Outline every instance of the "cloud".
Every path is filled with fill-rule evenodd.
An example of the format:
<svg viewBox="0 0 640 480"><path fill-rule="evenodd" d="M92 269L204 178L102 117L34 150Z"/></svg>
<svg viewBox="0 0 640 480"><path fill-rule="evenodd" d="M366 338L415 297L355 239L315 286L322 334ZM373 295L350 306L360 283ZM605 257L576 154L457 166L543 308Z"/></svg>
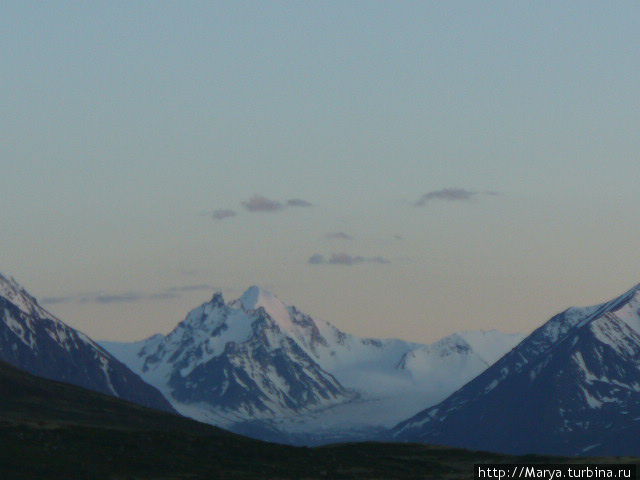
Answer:
<svg viewBox="0 0 640 480"><path fill-rule="evenodd" d="M89 304L87 303L100 304L129 303L134 303L142 301L147 301L164 300L178 298L183 294L195 291L214 290L213 286L202 284L197 285L187 285L171 287L157 292L148 293L131 291L118 293L83 293L74 295L55 297L46 297L42 299L42 303L50 305L70 303Z"/></svg>
<svg viewBox="0 0 640 480"><path fill-rule="evenodd" d="M132 303L147 300L161 300L175 298L179 295L174 293L166 292L154 293L150 294L134 292L124 292L126 293L112 294L99 294L80 298L79 303L97 303L101 304L124 303Z"/></svg>
<svg viewBox="0 0 640 480"><path fill-rule="evenodd" d="M210 213L212 219L217 220L224 220L222 219L233 217L237 215L237 214L234 210L228 209L219 209L211 212Z"/></svg>
<svg viewBox="0 0 640 480"><path fill-rule="evenodd" d="M287 206L298 207L309 207L313 206L313 204L305 200L297 198L293 199L291 199L287 200L286 204Z"/></svg>
<svg viewBox="0 0 640 480"><path fill-rule="evenodd" d="M74 295L55 297L46 297L41 300L43 304L53 305L57 304L74 303L86 304L89 303L106 304L119 303L132 303L144 300L157 300L175 298L179 295L175 293L169 292L162 292L149 294L136 292L124 292L115 294L93 293L86 293Z"/></svg>
<svg viewBox="0 0 640 480"><path fill-rule="evenodd" d="M344 253L332 253L327 259L324 255L316 253L309 258L308 263L314 265L341 265L352 266L366 263L381 264L391 263L388 259L380 256L366 257Z"/></svg>
<svg viewBox="0 0 640 480"><path fill-rule="evenodd" d="M472 200L476 195L498 196L502 194L500 192L492 191L486 191L480 192L472 191L460 188L445 188L443 189L431 191L422 195L414 204L415 206L419 207L424 206L428 203L434 200L453 201L461 201L463 202Z"/></svg>
<svg viewBox="0 0 640 480"><path fill-rule="evenodd" d="M73 296L59 296L57 297L44 297L40 299L40 303L51 305L69 303L77 300L77 297Z"/></svg>
<svg viewBox="0 0 640 480"><path fill-rule="evenodd" d="M460 188L446 188L439 190L431 191L422 195L418 201L416 201L414 205L418 207L423 206L434 200L453 201L470 201L475 196L479 194L479 192L471 191ZM490 194L495 195L497 192L487 192L484 194Z"/></svg>
<svg viewBox="0 0 640 480"><path fill-rule="evenodd" d="M315 254L311 256L308 261L309 264L321 264L326 263L325 260L324 256L320 254Z"/></svg>
<svg viewBox="0 0 640 480"><path fill-rule="evenodd" d="M195 269L178 269L176 273L179 273L180 275L189 277L207 275L211 273L206 270L202 269L197 269L193 268Z"/></svg>
<svg viewBox="0 0 640 480"><path fill-rule="evenodd" d="M351 240L354 238L348 234L344 232L330 232L332 233L327 233L325 237L329 239L334 239Z"/></svg>
<svg viewBox="0 0 640 480"><path fill-rule="evenodd" d="M198 284L194 285L188 285L171 287L165 290L165 292L176 293L180 293L198 291L208 291L215 290L215 287L208 284Z"/></svg>
<svg viewBox="0 0 640 480"><path fill-rule="evenodd" d="M255 195L248 200L242 202L243 207L251 212L273 212L282 210L288 207L313 207L312 203L306 200L298 198L288 199L284 203L279 201L270 199L260 195Z"/></svg>
<svg viewBox="0 0 640 480"><path fill-rule="evenodd" d="M255 195L247 201L242 202L242 204L248 211L255 212L271 212L281 210L284 208L284 205L280 202L266 198L265 196Z"/></svg>

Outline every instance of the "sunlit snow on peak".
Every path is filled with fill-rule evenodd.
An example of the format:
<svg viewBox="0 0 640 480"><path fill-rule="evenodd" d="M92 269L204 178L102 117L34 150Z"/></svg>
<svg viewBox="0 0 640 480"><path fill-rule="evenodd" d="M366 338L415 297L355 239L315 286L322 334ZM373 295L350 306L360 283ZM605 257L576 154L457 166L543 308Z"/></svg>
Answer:
<svg viewBox="0 0 640 480"><path fill-rule="evenodd" d="M257 286L252 286L245 291L238 301L245 311L252 311L262 307L268 315L282 327L288 329L294 328L291 319L291 315L286 305L273 294Z"/></svg>

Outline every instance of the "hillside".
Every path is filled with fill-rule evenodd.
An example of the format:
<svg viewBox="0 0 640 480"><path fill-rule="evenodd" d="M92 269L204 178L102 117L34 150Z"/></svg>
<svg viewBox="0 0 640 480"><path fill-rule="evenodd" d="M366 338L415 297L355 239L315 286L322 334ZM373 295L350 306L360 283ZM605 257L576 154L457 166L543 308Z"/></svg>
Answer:
<svg viewBox="0 0 640 480"><path fill-rule="evenodd" d="M424 445L371 443L337 445L313 449L271 444L245 438L214 427L168 413L153 410L81 388L33 376L0 362L0 435L3 447L0 451L0 478L9 480L18 479L155 479L314 479L423 479L427 478L452 479L471 478L474 463L518 461L515 457Z"/></svg>

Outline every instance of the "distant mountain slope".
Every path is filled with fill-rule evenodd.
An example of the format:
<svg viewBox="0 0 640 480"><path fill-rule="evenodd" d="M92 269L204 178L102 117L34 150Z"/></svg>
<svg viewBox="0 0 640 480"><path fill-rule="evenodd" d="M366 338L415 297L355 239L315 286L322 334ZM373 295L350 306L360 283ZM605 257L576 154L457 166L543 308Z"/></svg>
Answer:
<svg viewBox="0 0 640 480"><path fill-rule="evenodd" d="M494 329L489 331L463 331L453 335L461 337L466 343L470 345L474 352L480 357L489 365L493 364L525 338L526 335L519 333L504 333Z"/></svg>
<svg viewBox="0 0 640 480"><path fill-rule="evenodd" d="M314 320L294 307L285 305L271 293L257 287L251 287L237 300L227 303L219 292L208 302L195 309L167 336L155 335L143 341L131 343L105 342L101 344L164 393L181 413L203 421L232 428L240 421L269 420L271 428L299 434L323 432L330 436L336 433L372 427L391 426L401 419L417 411L427 402L440 400L485 369L489 362L475 352L471 344L475 342L488 358L493 359L507 351L520 340L521 336L490 332L468 332L447 338L428 346L394 339L384 340L361 338L343 332L327 322ZM251 432L242 426L242 432Z"/></svg>
<svg viewBox="0 0 640 480"><path fill-rule="evenodd" d="M448 478L452 480L467 478L475 463L514 461L519 459L499 455L410 444L363 443L339 445L314 449L292 447L253 440L176 415L147 408L79 387L34 376L0 361L0 437L2 441L0 452L0 478L8 480L58 480L81 479L108 480L129 478L202 480L219 479L237 479L254 480L268 478L291 479L381 479Z"/></svg>
<svg viewBox="0 0 640 480"><path fill-rule="evenodd" d="M126 366L84 334L70 327L43 309L33 297L13 279L0 275L0 359L36 375L77 385L93 390L120 397L139 404L170 411L175 411L158 390L146 383Z"/></svg>
<svg viewBox="0 0 640 480"><path fill-rule="evenodd" d="M535 453L607 455L640 455L640 401L640 285L617 298L598 306L586 308L571 308L555 316L487 370L448 398L396 426L392 432L392 439L417 441L512 453Z"/></svg>

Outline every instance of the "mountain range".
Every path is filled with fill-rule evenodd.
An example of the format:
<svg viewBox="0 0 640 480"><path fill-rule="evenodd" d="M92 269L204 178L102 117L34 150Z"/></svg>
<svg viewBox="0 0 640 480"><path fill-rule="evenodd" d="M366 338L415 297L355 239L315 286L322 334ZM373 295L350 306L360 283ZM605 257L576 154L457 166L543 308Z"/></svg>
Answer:
<svg viewBox="0 0 640 480"><path fill-rule="evenodd" d="M259 287L251 287L239 298L227 303L220 292L192 311L167 335L158 334L138 342L96 342L54 317L14 280L0 275L0 359L38 376L65 382L146 406L171 411L255 437L307 445L349 440L372 439L427 443L512 454L597 455L640 455L640 284L611 301L591 307L572 307L558 314L527 336L497 332L461 332L427 345L392 339L372 339L351 335L322 320L316 320Z"/></svg>
<svg viewBox="0 0 640 480"><path fill-rule="evenodd" d="M309 444L374 438L399 421L444 398L482 371L521 339L521 335L496 332L461 332L427 345L392 339L361 338L344 332L327 322L315 320L292 306L287 306L272 294L258 287L251 287L238 299L227 303L219 292L210 301L193 310L168 335L155 335L143 341L128 343L104 342L100 345L54 316L12 278L0 275L0 359L38 376L70 383L150 407L179 412L186 416L256 437L291 443Z"/></svg>
<svg viewBox="0 0 640 480"><path fill-rule="evenodd" d="M549 320L493 365L442 402L428 408L393 428L390 439L423 442L510 453L544 453L574 455L640 455L640 284L614 300L593 307L568 309Z"/></svg>
<svg viewBox="0 0 640 480"><path fill-rule="evenodd" d="M421 409L443 399L480 373L521 339L522 335L497 332L464 332L447 337L429 346L395 339L362 338L344 332L325 321L315 320L292 306L287 306L271 293L255 286L250 288L238 299L227 303L219 292L210 301L193 310L168 335L155 335L143 341L129 343L105 342L100 343L148 382L159 389L179 412L196 419L263 438L298 443L308 443L371 437L374 430L380 432Z"/></svg>

